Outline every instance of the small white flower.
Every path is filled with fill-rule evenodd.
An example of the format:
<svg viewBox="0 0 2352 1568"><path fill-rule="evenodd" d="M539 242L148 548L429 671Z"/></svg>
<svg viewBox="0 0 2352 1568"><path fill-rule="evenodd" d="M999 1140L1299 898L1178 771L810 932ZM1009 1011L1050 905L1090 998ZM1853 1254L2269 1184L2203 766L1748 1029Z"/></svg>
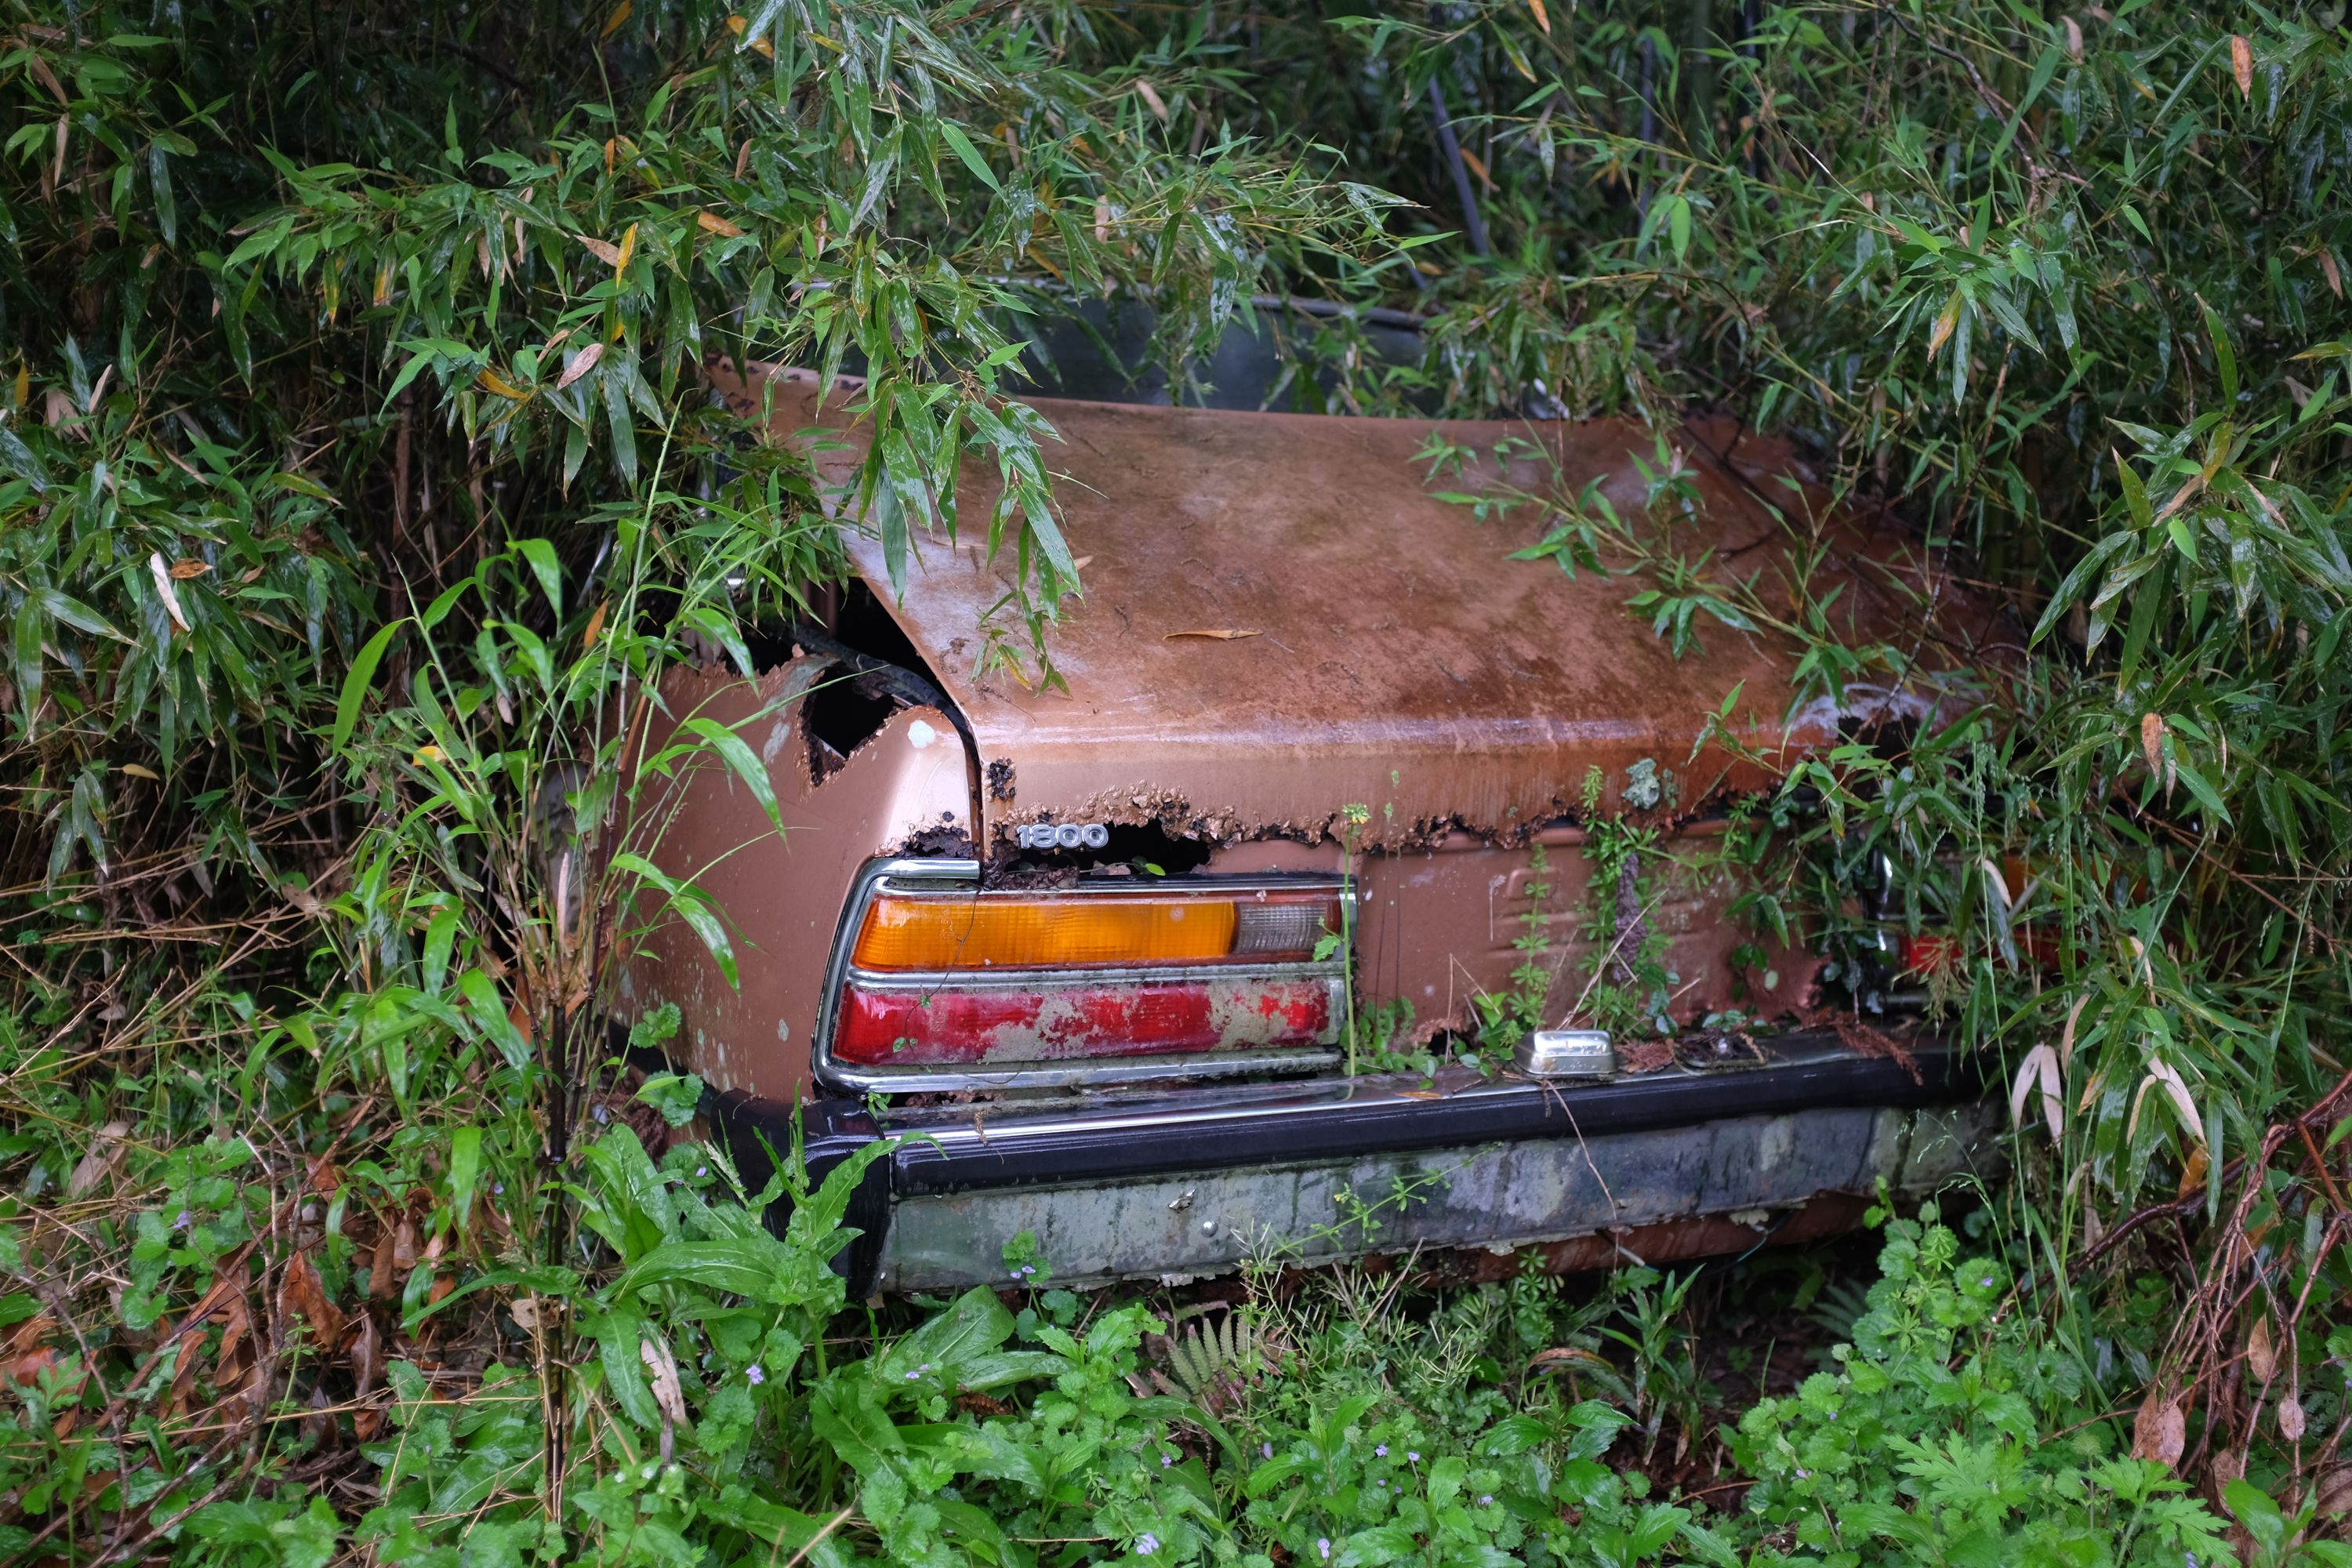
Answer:
<svg viewBox="0 0 2352 1568"><path fill-rule="evenodd" d="M1491 1493L1480 1496L1479 1501L1481 1506L1489 1506L1493 1504L1494 1499Z"/></svg>
<svg viewBox="0 0 2352 1568"><path fill-rule="evenodd" d="M1139 1554L1148 1555L1157 1552L1160 1543L1155 1536L1147 1531L1137 1538L1135 1549Z"/></svg>
<svg viewBox="0 0 2352 1568"><path fill-rule="evenodd" d="M765 1380L764 1369L760 1363L754 1363L747 1368L746 1374L748 1383L754 1386L761 1385Z"/></svg>
<svg viewBox="0 0 2352 1568"><path fill-rule="evenodd" d="M1327 1538L1318 1538L1317 1543L1321 1558L1327 1562L1331 1556L1330 1541Z"/></svg>
<svg viewBox="0 0 2352 1568"><path fill-rule="evenodd" d="M1408 1450L1408 1458L1410 1462L1416 1463L1420 1462L1422 1456L1418 1450Z"/></svg>

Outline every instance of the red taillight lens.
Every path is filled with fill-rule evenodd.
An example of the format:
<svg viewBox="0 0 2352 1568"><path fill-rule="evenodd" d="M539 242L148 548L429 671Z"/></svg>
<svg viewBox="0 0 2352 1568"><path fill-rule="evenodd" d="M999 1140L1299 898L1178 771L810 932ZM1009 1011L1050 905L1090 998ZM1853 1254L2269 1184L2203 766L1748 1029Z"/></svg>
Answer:
<svg viewBox="0 0 2352 1568"><path fill-rule="evenodd" d="M1340 982L1332 976L1055 984L956 989L951 980L936 988L873 988L852 982L844 988L831 1049L837 1059L860 1066L1024 1063L1107 1058L1291 1047L1327 1043L1336 1037Z"/></svg>
<svg viewBox="0 0 2352 1568"><path fill-rule="evenodd" d="M1200 963L1307 958L1323 932L1339 928L1337 904L1331 893L1252 890L1230 894L1090 892L1035 895L884 895L874 899L866 910L852 950L852 965L862 970L892 972Z"/></svg>
<svg viewBox="0 0 2352 1568"><path fill-rule="evenodd" d="M1960 940L1947 934L1904 935L1897 949L1902 972L1924 977L1939 976L1958 972L1965 954ZM2052 932L2029 927L2014 931L2011 938L2021 965L2053 972L2059 968L2059 943Z"/></svg>
<svg viewBox="0 0 2352 1568"><path fill-rule="evenodd" d="M1955 938L1939 935L1906 935L1900 939L1898 948L1900 965L1904 973L1924 976L1937 975L1952 972L1958 966L1961 956L1960 944Z"/></svg>

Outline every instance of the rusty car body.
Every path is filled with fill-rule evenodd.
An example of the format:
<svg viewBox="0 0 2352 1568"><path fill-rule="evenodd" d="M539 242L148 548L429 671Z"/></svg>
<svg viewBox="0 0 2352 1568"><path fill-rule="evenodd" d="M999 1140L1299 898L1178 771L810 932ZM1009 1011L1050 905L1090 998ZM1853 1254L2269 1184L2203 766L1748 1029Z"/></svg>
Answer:
<svg viewBox="0 0 2352 1568"><path fill-rule="evenodd" d="M1794 650L1766 636L1713 625L1685 658L1626 610L1622 578L1504 559L1527 533L1433 494L1433 432L1475 468L1433 488L1562 479L1638 515L1654 435L1634 423L1384 420L1039 399L1063 529L1086 580L1050 636L1064 689L979 670L979 626L1016 568L971 539L919 534L903 596L892 591L881 543L844 516L858 583L781 637L768 668L680 674L661 693L669 718L715 717L746 739L769 770L784 831L724 769L688 776L656 859L725 912L741 973L733 985L681 923L655 930L623 982L626 1014L677 1005L674 1058L706 1081L708 1113L745 1149L800 1124L813 1170L877 1139L898 1140L858 1190L847 1266L861 1291L933 1289L994 1279L1032 1244L1063 1283L1195 1278L1259 1262L1541 1247L1554 1263L1675 1256L1816 1234L1875 1188L1919 1193L1971 1168L1990 1123L1961 1063L1926 1033L1838 1027L1810 952L1761 942L1727 912L1741 881L1712 846L1729 803L1770 789L1788 760L1832 742L1857 717L1924 716L1939 699L1933 683L1794 704ZM1930 563L1892 531L1830 513L1790 451L1702 421L1679 431L1694 538L1724 571L1773 571L1785 517L1799 516L1836 563L1843 616L1895 621ZM1349 1072L1348 1029L1380 1012L1413 1041L1466 1035L1530 956L1550 969L1550 1021L1565 1025L1631 922L1664 935L1677 1040L1603 1042L1565 1078L1536 1049L1503 1071ZM721 393L844 485L861 455L854 391L765 367L713 375ZM1583 851L1601 816L1656 827L1648 900L1628 910ZM983 515L996 480L976 462L962 478L964 515ZM1736 1008L1740 1029L1693 1027Z"/></svg>

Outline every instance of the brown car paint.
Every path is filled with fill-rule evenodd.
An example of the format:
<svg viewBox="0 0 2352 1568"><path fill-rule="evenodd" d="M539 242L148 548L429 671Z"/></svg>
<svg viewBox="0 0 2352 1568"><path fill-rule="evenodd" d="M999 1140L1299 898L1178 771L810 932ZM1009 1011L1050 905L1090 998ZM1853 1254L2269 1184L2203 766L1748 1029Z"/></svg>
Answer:
<svg viewBox="0 0 2352 1568"><path fill-rule="evenodd" d="M1531 514L1483 523L1432 489L1477 488L1476 475L1433 479L1419 455L1433 434L1489 454L1504 440L1540 444L1572 492L1594 476L1620 511L1639 511L1654 438L1638 424L1345 419L1036 400L1062 440L1045 450L1071 552L1087 559L1084 595L1066 605L1048 643L1067 692L974 673L979 623L1009 587L1010 552L989 563L971 543L921 537L903 602L892 603L878 541L852 532L849 553L969 724L988 786L976 792L956 732L939 710L901 710L819 783L792 698L823 664L804 658L751 681L721 672L674 677L667 701L730 721L772 709L744 731L769 762L787 830L780 842L746 790L715 767L698 776L657 860L711 896L734 929L741 988L730 991L698 942L677 924L653 932L625 986L624 1011L678 1001L686 1062L713 1086L788 1103L806 1092L828 959L853 876L866 860L968 830L974 798L987 795L981 841L1005 859L1017 825L1043 821L1146 825L1211 847L1204 874L1353 868L1363 892L1355 973L1363 1002L1410 1001L1420 1035L1467 1023L1472 994L1507 986L1538 882L1562 1011L1590 973L1593 898L1571 813L1590 770L1600 771L1602 806L1668 827L1664 900L1646 918L1670 936L1678 1018L1732 1005L1781 1013L1810 1000L1817 963L1777 950L1736 975L1731 952L1751 938L1724 913L1736 884L1704 863L1719 825L1700 808L1772 785L1780 762L1834 739L1845 714L1927 716L1943 699L1934 689L1851 692L1844 714L1817 700L1787 721L1795 654L1777 638L1701 621L1701 650L1680 658L1627 607L1624 578L1504 559L1542 531ZM1717 423L1686 426L1680 447L1702 501L1688 552L1714 548L1720 570L1780 572L1766 495L1792 513L1821 503L1790 455ZM1899 542L1833 516L1815 520L1848 622L1890 636L1927 568ZM757 367L750 383L715 372L719 390L783 440L821 429L817 469L836 485L856 468L860 435L844 390L820 406L813 376ZM961 479L965 516L983 517L996 492L990 469L973 462ZM1714 720L1737 688L1729 730L1745 756L1712 736ZM1543 475L1524 458L1509 477L1532 488ZM1549 870L1536 876L1529 840L1544 844Z"/></svg>

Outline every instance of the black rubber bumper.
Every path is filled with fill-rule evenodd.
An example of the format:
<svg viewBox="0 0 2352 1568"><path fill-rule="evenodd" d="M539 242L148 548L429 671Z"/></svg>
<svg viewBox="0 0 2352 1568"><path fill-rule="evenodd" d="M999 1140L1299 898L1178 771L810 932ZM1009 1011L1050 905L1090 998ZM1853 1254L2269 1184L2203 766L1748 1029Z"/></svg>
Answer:
<svg viewBox="0 0 2352 1568"><path fill-rule="evenodd" d="M813 1183L876 1138L898 1137L898 1147L866 1169L847 1216L861 1234L836 1261L856 1297L871 1293L895 1199L1026 1185L1089 1184L1258 1165L1294 1167L1368 1155L1642 1131L1816 1108L1924 1109L1981 1095L1982 1080L1956 1052L1931 1047L1905 1061L1849 1052L1832 1036L1804 1034L1773 1039L1755 1066L1696 1072L1670 1070L1601 1082L1484 1081L1472 1075L1214 1086L1096 1101L1017 1115L999 1106L901 1111L878 1123L862 1101L820 1098L799 1108L803 1155ZM748 1180L757 1187L770 1168L761 1140L780 1151L791 1146L793 1110L744 1097L719 1095L708 1107Z"/></svg>

